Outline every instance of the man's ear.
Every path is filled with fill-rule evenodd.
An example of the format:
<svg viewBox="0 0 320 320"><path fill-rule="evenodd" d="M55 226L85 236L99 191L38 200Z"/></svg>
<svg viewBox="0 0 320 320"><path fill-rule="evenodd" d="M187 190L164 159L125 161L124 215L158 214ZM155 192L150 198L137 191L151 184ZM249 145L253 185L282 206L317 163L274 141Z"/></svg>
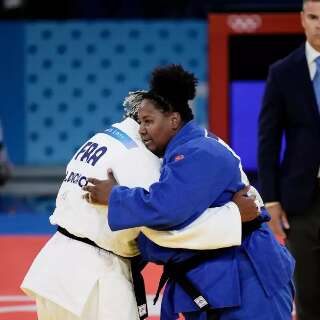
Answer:
<svg viewBox="0 0 320 320"><path fill-rule="evenodd" d="M175 130L179 129L181 126L181 117L180 113L176 112L173 112L171 115L171 121L172 129Z"/></svg>

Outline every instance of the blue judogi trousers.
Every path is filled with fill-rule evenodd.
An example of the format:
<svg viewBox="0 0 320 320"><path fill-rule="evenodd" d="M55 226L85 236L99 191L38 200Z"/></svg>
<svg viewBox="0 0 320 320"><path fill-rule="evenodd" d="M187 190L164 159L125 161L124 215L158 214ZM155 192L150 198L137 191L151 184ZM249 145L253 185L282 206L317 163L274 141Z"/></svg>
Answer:
<svg viewBox="0 0 320 320"><path fill-rule="evenodd" d="M228 308L216 309L215 313L211 315L204 312L201 313L197 312L185 313L184 315L186 320L291 320L294 295L294 287L292 281L271 296L268 297L262 287L249 260L246 255L246 253L241 250L239 257L240 270L241 294L241 306Z"/></svg>

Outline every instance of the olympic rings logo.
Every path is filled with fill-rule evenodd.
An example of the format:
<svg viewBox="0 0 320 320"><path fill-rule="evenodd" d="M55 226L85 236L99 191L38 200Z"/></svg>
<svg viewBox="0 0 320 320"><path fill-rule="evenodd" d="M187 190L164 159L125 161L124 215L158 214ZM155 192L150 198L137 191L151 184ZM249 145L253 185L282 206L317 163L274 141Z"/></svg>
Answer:
<svg viewBox="0 0 320 320"><path fill-rule="evenodd" d="M251 33L256 31L262 24L262 19L259 15L255 14L251 14L253 15L229 15L227 19L227 23L230 28L234 31L238 33Z"/></svg>

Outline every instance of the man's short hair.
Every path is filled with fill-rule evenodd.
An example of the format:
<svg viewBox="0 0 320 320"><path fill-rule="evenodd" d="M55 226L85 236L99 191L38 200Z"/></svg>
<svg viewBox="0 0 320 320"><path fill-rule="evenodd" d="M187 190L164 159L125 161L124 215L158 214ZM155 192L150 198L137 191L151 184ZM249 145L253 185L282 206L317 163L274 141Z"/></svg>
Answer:
<svg viewBox="0 0 320 320"><path fill-rule="evenodd" d="M302 4L304 8L304 5L308 2L320 2L320 0L303 0L303 4Z"/></svg>

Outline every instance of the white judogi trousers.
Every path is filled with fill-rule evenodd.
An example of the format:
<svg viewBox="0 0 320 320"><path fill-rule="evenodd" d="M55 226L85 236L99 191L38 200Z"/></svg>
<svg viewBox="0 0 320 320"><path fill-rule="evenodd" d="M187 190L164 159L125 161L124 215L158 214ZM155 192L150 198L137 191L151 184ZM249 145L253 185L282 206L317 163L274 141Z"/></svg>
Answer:
<svg viewBox="0 0 320 320"><path fill-rule="evenodd" d="M38 318L40 320L138 320L137 307L131 279L130 261L126 259L84 243L69 238L57 232L48 242L34 261L21 287L25 292L36 299Z"/></svg>

